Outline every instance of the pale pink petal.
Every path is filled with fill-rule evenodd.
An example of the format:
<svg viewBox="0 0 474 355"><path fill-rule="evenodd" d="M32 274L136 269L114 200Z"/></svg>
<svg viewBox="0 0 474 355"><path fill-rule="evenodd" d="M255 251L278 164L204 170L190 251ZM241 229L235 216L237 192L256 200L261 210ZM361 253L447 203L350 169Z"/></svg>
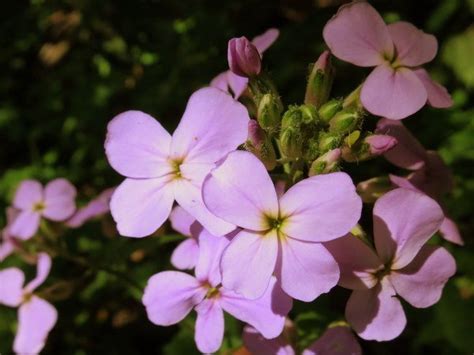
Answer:
<svg viewBox="0 0 474 355"><path fill-rule="evenodd" d="M279 30L274 28L270 28L262 34L253 38L252 42L253 44L258 50L261 55L275 42L279 35Z"/></svg>
<svg viewBox="0 0 474 355"><path fill-rule="evenodd" d="M1 270L0 271L0 304L2 304L11 307L17 307L22 301L24 279L24 275L22 271L15 267L11 267Z"/></svg>
<svg viewBox="0 0 474 355"><path fill-rule="evenodd" d="M212 213L229 222L239 226L260 232L269 228L266 216L278 216L278 201L273 183L264 165L251 152L237 151L228 155L224 162L211 172L203 184L203 197L206 205Z"/></svg>
<svg viewBox="0 0 474 355"><path fill-rule="evenodd" d="M192 224L196 222L196 219L180 206L176 206L172 211L169 218L173 229L183 235L191 238L191 228Z"/></svg>
<svg viewBox="0 0 474 355"><path fill-rule="evenodd" d="M279 256L276 268L276 275L283 290L293 298L299 300L307 302L311 302L322 294L330 291L338 282L340 274L338 265L330 253L322 244L306 242L283 236L280 240Z"/></svg>
<svg viewBox="0 0 474 355"><path fill-rule="evenodd" d="M210 211L208 209L202 200L201 189L201 184L185 179L174 180L173 186L174 194L177 202L182 207L190 214L206 229L214 235L219 236L225 235L235 229L235 225L227 222L224 220L218 217Z"/></svg>
<svg viewBox="0 0 474 355"><path fill-rule="evenodd" d="M1 262L7 258L8 256L12 254L15 249L15 245L12 239L13 238L7 238L3 237L1 240L0 245L0 262Z"/></svg>
<svg viewBox="0 0 474 355"><path fill-rule="evenodd" d="M22 210L14 221L9 228L9 233L13 236L23 240L27 240L35 235L39 227L41 217L39 212L35 212L30 210Z"/></svg>
<svg viewBox="0 0 474 355"><path fill-rule="evenodd" d="M282 335L272 339L267 339L262 336L256 329L250 326L245 326L242 336L242 339L246 349L248 349L252 354L265 355L295 355L295 352L293 348L286 338Z"/></svg>
<svg viewBox="0 0 474 355"><path fill-rule="evenodd" d="M238 233L224 252L221 263L221 267L223 275L223 284L227 289L232 289L250 299L255 299L261 296L267 288L276 263L278 252L278 241L276 233L272 232L266 235L259 233L243 230Z"/></svg>
<svg viewBox="0 0 474 355"><path fill-rule="evenodd" d="M229 244L230 241L225 237L214 236L204 229L199 235L199 256L195 271L196 277L200 281L209 283L210 285L214 287L218 286L221 282L222 277L221 274L220 266L222 255L225 249Z"/></svg>
<svg viewBox="0 0 474 355"><path fill-rule="evenodd" d="M358 335L362 338L367 340L386 341L394 339L400 335L406 325L406 317L400 302L395 296L395 292L390 284L387 280L382 280L382 284L379 284L372 289L364 290L357 290L353 291L347 303L345 312L346 318Z"/></svg>
<svg viewBox="0 0 474 355"><path fill-rule="evenodd" d="M35 180L23 180L18 187L15 193L13 201L13 207L22 210L26 209L31 210L36 203L42 202L43 198L43 189L42 184Z"/></svg>
<svg viewBox="0 0 474 355"><path fill-rule="evenodd" d="M49 274L51 267L52 262L50 256L44 252L40 252L37 257L37 273L34 279L29 282L25 287L25 292L32 292L40 285L44 282Z"/></svg>
<svg viewBox="0 0 474 355"><path fill-rule="evenodd" d="M227 92L228 90L228 81L227 76L229 71L226 71L219 74L214 78L212 80L210 84L211 87L214 87L222 90Z"/></svg>
<svg viewBox="0 0 474 355"><path fill-rule="evenodd" d="M197 317L195 327L195 341L198 349L203 353L208 354L216 352L221 346L224 335L224 314L217 300L213 299L206 299L196 306Z"/></svg>
<svg viewBox="0 0 474 355"><path fill-rule="evenodd" d="M414 71L425 87L428 97L428 103L432 106L436 108L447 108L452 106L453 104L452 98L446 88L441 85L433 80L432 80L426 70L419 68Z"/></svg>
<svg viewBox="0 0 474 355"><path fill-rule="evenodd" d="M178 245L174 250L171 256L171 264L176 268L181 270L190 269L194 268L196 266L199 254L199 246L197 240L193 238L189 237Z"/></svg>
<svg viewBox="0 0 474 355"><path fill-rule="evenodd" d="M99 196L92 200L85 206L77 210L74 214L66 223L67 227L77 228L81 226L86 222L94 218L105 214L110 211L110 200L115 190L115 187L103 191Z"/></svg>
<svg viewBox="0 0 474 355"><path fill-rule="evenodd" d="M284 218L288 216L283 222L282 229L283 233L294 238L307 241L319 242L331 240L347 234L360 218L362 202L349 175L339 172L330 174L319 175L308 178L291 187L280 199L280 215ZM254 193L254 188L249 190Z"/></svg>
<svg viewBox="0 0 474 355"><path fill-rule="evenodd" d="M49 333L56 323L57 321L57 311L50 303L36 296L32 296L30 300L22 305L19 309L18 314L18 327L13 346L14 351L19 354L38 354L43 348L46 342Z"/></svg>
<svg viewBox="0 0 474 355"><path fill-rule="evenodd" d="M209 87L198 90L190 97L184 114L172 138L172 157L177 158L183 158L186 162L203 163L214 163L231 151L235 150L240 144L244 143L247 137L247 129L249 118L246 108L240 103L235 101L230 95L218 89Z"/></svg>
<svg viewBox="0 0 474 355"><path fill-rule="evenodd" d="M415 191L422 193L424 193L412 182L411 177L414 176L412 175L417 173L416 170L415 172L411 174L406 177L396 176L398 175L389 174L389 179L392 185L398 187Z"/></svg>
<svg viewBox="0 0 474 355"><path fill-rule="evenodd" d="M415 67L424 64L433 60L437 52L438 46L436 38L432 34L427 34L420 30L410 23L401 21L388 25L388 29L396 49L396 61L404 66Z"/></svg>
<svg viewBox="0 0 474 355"><path fill-rule="evenodd" d="M424 245L415 258L406 266L403 269L392 271L389 277L392 284L397 293L413 306L419 308L426 308L438 302L441 297L444 286L450 277L454 275L456 271L456 262L450 253L445 249L441 247L429 245Z"/></svg>
<svg viewBox="0 0 474 355"><path fill-rule="evenodd" d="M445 217L440 227L439 231L443 238L455 244L460 245L464 245L464 242L459 231L457 224L451 219L447 217Z"/></svg>
<svg viewBox="0 0 474 355"><path fill-rule="evenodd" d="M349 289L365 289L374 287L378 281L372 274L384 267L374 250L360 239L350 234L345 236L323 244L333 256L339 265L341 276L338 284Z"/></svg>
<svg viewBox="0 0 474 355"><path fill-rule="evenodd" d="M355 2L340 7L337 13L325 26L323 30L323 36L332 53L338 58L356 65L366 67L375 66L381 64L385 58L391 58L393 54L393 44L386 26L382 18L374 8L366 2Z"/></svg>
<svg viewBox="0 0 474 355"><path fill-rule="evenodd" d="M248 78L239 76L228 70L227 75L227 81L230 88L236 100L241 96L246 89L248 85Z"/></svg>
<svg viewBox="0 0 474 355"><path fill-rule="evenodd" d="M427 158L427 154L425 149L420 143L403 124L402 122L383 118L378 121L376 131L378 133L390 135L397 139L398 143L394 148L384 154L384 157L393 164L401 168L412 170L418 170L424 165Z"/></svg>
<svg viewBox="0 0 474 355"><path fill-rule="evenodd" d="M166 271L155 274L149 279L143 295L142 301L145 306L149 320L155 324L165 326L175 324L179 322L187 316L194 306L200 303L204 298L207 291L198 280L191 276L182 272L172 271Z"/></svg>
<svg viewBox="0 0 474 355"><path fill-rule="evenodd" d="M105 149L108 160L111 166L123 176L135 178L150 178L159 177L169 173L174 169L168 162L171 141L171 137L161 124L148 114L138 111L127 111L118 115L109 122L107 129L107 137L105 143Z"/></svg>
<svg viewBox="0 0 474 355"><path fill-rule="evenodd" d="M362 350L357 340L349 327L345 326L336 326L326 330L320 338L302 352L302 355L362 355Z"/></svg>
<svg viewBox="0 0 474 355"><path fill-rule="evenodd" d="M377 200L374 206L373 212L374 224L374 239L377 252L381 259L385 263L391 263L392 269L399 269L404 267L414 258L421 248L439 228L444 218L443 212L438 204L431 198L421 193L415 191L404 189L396 189L387 193Z"/></svg>
<svg viewBox="0 0 474 355"><path fill-rule="evenodd" d="M117 229L121 235L129 237L144 237L153 233L165 222L171 211L174 200L173 190L166 177L153 179L126 179L118 186L113 195L110 204L112 216L117 224Z"/></svg>
<svg viewBox="0 0 474 355"><path fill-rule="evenodd" d="M76 209L75 200L77 192L75 187L70 182L65 179L59 178L61 179L56 179L50 182L45 186L44 193L44 200L45 208L41 215L53 221L63 221L72 215Z"/></svg>
<svg viewBox="0 0 474 355"><path fill-rule="evenodd" d="M415 113L423 107L427 100L427 93L425 87L412 70L405 68L394 69L387 65L383 64L374 69L369 75L363 84L360 97L362 104L368 111L374 115L396 120L403 119Z"/></svg>
<svg viewBox="0 0 474 355"><path fill-rule="evenodd" d="M266 290L260 298L253 300L246 299L232 290L223 288L221 292L221 305L224 310L236 318L251 325L259 331L265 338L274 338L282 333L285 323L285 318L292 307L292 300L282 291L277 282L275 277L271 277Z"/></svg>

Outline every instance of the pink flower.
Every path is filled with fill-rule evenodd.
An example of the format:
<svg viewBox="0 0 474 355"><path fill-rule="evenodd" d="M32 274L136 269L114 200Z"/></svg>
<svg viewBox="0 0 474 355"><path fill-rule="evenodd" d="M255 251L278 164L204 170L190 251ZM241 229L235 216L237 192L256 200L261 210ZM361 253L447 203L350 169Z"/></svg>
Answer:
<svg viewBox="0 0 474 355"><path fill-rule="evenodd" d="M395 186L422 192L426 194L439 202L444 194L450 192L453 188L454 184L451 172L442 159L435 151L427 151L401 122L385 119L380 119L377 125L377 132L387 134L393 136L400 143L395 147L384 154L385 158L393 164L399 167L414 171L406 177L403 177L390 174L390 181ZM462 246L464 243L456 224L446 215L439 231L445 239L451 242Z"/></svg>
<svg viewBox="0 0 474 355"><path fill-rule="evenodd" d="M339 269L332 256L321 243L344 235L357 223L361 212L361 201L349 176L344 173L336 173L311 177L296 184L279 198L271 179L262 163L252 153L237 151L232 153L215 169L207 177L203 185L203 195L206 206L216 215L228 222L243 228L232 240L222 257L223 285L227 288L232 289L248 298L259 298L265 291L274 273L277 277L282 288L291 297L305 301L311 301L337 284L339 276Z"/></svg>
<svg viewBox="0 0 474 355"><path fill-rule="evenodd" d="M402 22L386 25L381 17L373 7L366 2L354 2L341 7L338 12L326 25L323 31L323 37L334 55L340 59L362 67L376 67L363 83L360 97L363 105L372 114L398 120L408 117L423 107L427 101L434 107L443 108L452 106L452 101L446 89L431 79L426 71L419 66L431 61L436 55L438 45L435 37L421 31L411 24L406 22Z"/></svg>
<svg viewBox="0 0 474 355"><path fill-rule="evenodd" d="M350 328L346 326L336 326L327 329L321 336L307 348L302 351L301 355L361 355L362 351L360 346ZM257 330L249 326L245 326L243 334L243 341L245 346L252 354L265 355L295 355L297 352L290 343L288 338L282 335L273 339L266 339L259 334Z"/></svg>
<svg viewBox="0 0 474 355"><path fill-rule="evenodd" d="M227 91L231 90L234 97L236 100L240 97L247 87L248 82L248 78L234 74L232 71L228 70L217 75L211 82L209 86L218 88L222 90ZM275 41L279 35L279 31L273 28L268 30L260 36L255 37L252 41L252 43L256 48L261 56Z"/></svg>
<svg viewBox="0 0 474 355"><path fill-rule="evenodd" d="M7 219L7 223L1 232L0 253L0 262L9 256L14 251L18 244L18 242L15 237L11 235L10 229L15 219L18 215L19 211L13 208L8 207L6 211Z"/></svg>
<svg viewBox="0 0 474 355"><path fill-rule="evenodd" d="M195 330L195 339L198 349L204 353L213 353L220 348L224 333L224 310L236 318L253 326L267 338L277 337L283 330L286 315L290 311L292 304L292 299L285 295L276 283L275 277L271 279L268 288L258 300L247 300L233 291L221 285L221 275L219 263L223 251L227 246L229 242L226 237L216 237L203 230L199 237L200 253L195 272L195 277L182 272L170 271L161 272L154 275L149 280L144 293L143 300L150 321L157 325L166 326L178 323L188 315L192 309L196 309L197 315Z"/></svg>
<svg viewBox="0 0 474 355"><path fill-rule="evenodd" d="M91 219L104 215L110 211L110 206L109 208L110 200L112 195L115 190L115 187L104 190L99 196L98 196L83 207L77 210L74 214L66 223L67 226L73 228L77 228L81 226L86 222Z"/></svg>
<svg viewBox="0 0 474 355"><path fill-rule="evenodd" d="M44 346L48 334L55 324L57 320L57 311L51 304L33 293L36 288L44 282L51 268L51 260L49 256L43 252L38 255L37 272L37 276L24 287L24 275L22 271L14 266L0 271L0 304L12 307L19 307L18 312L18 324L16 336L14 342L13 349L16 353L23 354L36 354L40 352Z"/></svg>
<svg viewBox="0 0 474 355"><path fill-rule="evenodd" d="M247 77L247 78L255 76L259 74L261 70L261 58L258 49L245 37L231 39L228 44L228 61L230 70L235 74L242 77Z"/></svg>
<svg viewBox="0 0 474 355"><path fill-rule="evenodd" d="M215 88L204 88L194 93L191 97L180 123L172 136L152 117L140 111L127 111L117 116L109 123L105 148L110 165L127 179L115 190L111 202L111 213L117 224L117 228L121 235L132 237L144 237L156 231L169 217L174 200L214 235L223 235L234 229L233 225L218 218L209 212L202 202L201 193L201 185L204 178L220 159L246 141L249 117L246 108L227 94Z"/></svg>
<svg viewBox="0 0 474 355"><path fill-rule="evenodd" d="M13 202L13 207L21 211L20 212L10 228L10 233L14 236L24 240L28 239L35 235L39 227L41 217L54 221L63 221L70 217L74 212L76 208L75 203L76 189L68 180L60 178L51 181L43 188L40 182L33 180L26 180L22 181L15 194Z"/></svg>
<svg viewBox="0 0 474 355"><path fill-rule="evenodd" d="M444 285L455 272L456 268L454 259L444 248L425 244L438 229L444 218L442 210L434 200L418 192L404 189L395 189L378 199L373 209L375 250L356 237L349 235L327 243L327 247L338 262L341 270L340 286L353 290L346 306L346 319L363 339L382 341L394 339L402 332L406 324L406 318L400 302L396 295L401 297L414 307L425 308L434 304L440 299Z"/></svg>

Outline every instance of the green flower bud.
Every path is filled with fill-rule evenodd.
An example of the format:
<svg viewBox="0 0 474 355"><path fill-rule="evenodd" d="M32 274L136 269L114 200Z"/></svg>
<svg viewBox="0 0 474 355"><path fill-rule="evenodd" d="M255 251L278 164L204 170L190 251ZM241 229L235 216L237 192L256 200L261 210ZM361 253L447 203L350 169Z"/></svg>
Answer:
<svg viewBox="0 0 474 355"><path fill-rule="evenodd" d="M261 99L258 106L258 121L261 127L265 130L272 132L274 132L278 130L280 123L282 110L281 105L279 98L274 97L274 95L270 94L264 94Z"/></svg>
<svg viewBox="0 0 474 355"><path fill-rule="evenodd" d="M368 180L359 183L356 188L357 192L365 203L372 203L376 201L380 197L387 192L393 188L390 181L388 177L375 177Z"/></svg>
<svg viewBox="0 0 474 355"><path fill-rule="evenodd" d="M334 69L331 63L331 56L329 51L323 52L314 65L309 76L305 96L305 104L312 104L318 108L327 101L332 86L334 75Z"/></svg>
<svg viewBox="0 0 474 355"><path fill-rule="evenodd" d="M342 101L337 99L332 99L329 101L321 106L318 112L320 120L326 123L327 123L333 118L335 114L342 110Z"/></svg>
<svg viewBox="0 0 474 355"><path fill-rule="evenodd" d="M288 158L297 158L301 157L302 153L303 142L303 138L300 132L296 129L291 127L287 127L287 128L281 131L280 138L280 148L284 156Z"/></svg>
<svg viewBox="0 0 474 355"><path fill-rule="evenodd" d="M329 173L337 169L338 164L341 154L340 148L338 148L331 150L321 156L312 163L309 172L309 176L312 176L322 174Z"/></svg>
<svg viewBox="0 0 474 355"><path fill-rule="evenodd" d="M339 112L330 120L329 125L329 131L336 133L347 133L355 129L357 126L361 117L359 111L351 109L346 109Z"/></svg>
<svg viewBox="0 0 474 355"><path fill-rule="evenodd" d="M319 149L321 153L324 153L328 151L333 149L338 148L341 142L341 138L340 135L332 133L325 133L327 132L320 134L319 139Z"/></svg>

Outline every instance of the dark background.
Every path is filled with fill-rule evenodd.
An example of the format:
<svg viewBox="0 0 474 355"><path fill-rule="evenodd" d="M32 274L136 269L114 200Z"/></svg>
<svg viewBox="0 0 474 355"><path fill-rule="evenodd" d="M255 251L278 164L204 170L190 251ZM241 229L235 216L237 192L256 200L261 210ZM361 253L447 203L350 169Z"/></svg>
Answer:
<svg viewBox="0 0 474 355"><path fill-rule="evenodd" d="M280 38L264 56L264 65L271 74L286 105L303 102L308 65L325 49L321 30L342 1L333 0L163 1L140 0L62 1L32 0L3 2L0 17L0 208L8 205L19 181L25 178L35 178L44 182L57 177L67 177L78 187L80 204L122 180L108 165L103 149L107 122L116 114L131 108L149 112L171 131L176 127L190 94L227 68L226 51L228 38L244 35L251 38L274 26L281 30ZM405 19L439 38L439 52L436 59L425 68L452 93L455 104L450 110L435 110L427 107L404 122L428 149L437 149L454 172L457 186L445 202L449 212L459 223L466 245L458 248L435 239L452 251L458 262L458 274L448 283L441 301L433 308L422 310L404 304L409 324L400 338L388 343L361 342L366 354L471 354L474 350L472 323L474 312L474 260L472 251L474 190L473 167L474 109L472 104L474 84L474 1L451 0L429 1L398 0L394 1L371 1L388 23ZM148 321L140 301L142 288L153 273L170 268L169 257L178 237L168 228L159 231L160 236L134 240L118 237L109 216L77 230L67 231L62 237L69 250L90 260L90 267L81 266L66 258L56 257L47 286L59 288L56 304L60 317L44 350L44 354L194 354L192 315L178 327L155 327ZM298 325L299 345L303 347L315 339L330 322L343 319L343 309L348 293L339 289L310 304L297 303L292 315ZM337 74L333 93L336 97L346 95L358 85L368 71L335 60ZM16 311L0 306L0 354L9 353L14 335ZM374 176L397 171L381 159L345 168L357 182ZM228 318L223 353L240 347L240 324ZM11 257L4 265L20 265L32 276L34 269Z"/></svg>

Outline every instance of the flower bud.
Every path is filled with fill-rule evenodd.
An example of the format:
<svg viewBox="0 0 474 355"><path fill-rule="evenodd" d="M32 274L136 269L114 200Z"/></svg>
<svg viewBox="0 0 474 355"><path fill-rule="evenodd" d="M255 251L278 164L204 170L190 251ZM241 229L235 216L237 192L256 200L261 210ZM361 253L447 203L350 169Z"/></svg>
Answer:
<svg viewBox="0 0 474 355"><path fill-rule="evenodd" d="M364 143L368 144L368 150L372 156L377 156L382 154L388 151L394 147L398 142L396 138L388 135L375 134L369 136L364 139Z"/></svg>
<svg viewBox="0 0 474 355"><path fill-rule="evenodd" d="M320 120L326 123L327 123L333 118L335 114L342 110L342 101L337 99L332 99L321 106L318 112Z"/></svg>
<svg viewBox="0 0 474 355"><path fill-rule="evenodd" d="M336 169L341 156L341 150L338 148L331 150L326 153L315 160L311 165L309 172L309 176L311 176L328 173L333 171Z"/></svg>
<svg viewBox="0 0 474 355"><path fill-rule="evenodd" d="M252 77L258 75L261 70L261 57L256 47L245 37L231 39L228 43L228 61L230 70L236 75L244 77Z"/></svg>
<svg viewBox="0 0 474 355"><path fill-rule="evenodd" d="M320 56L314 65L309 76L305 96L305 104L312 104L318 108L327 101L331 89L334 76L334 69L331 63L331 56L329 51L325 51Z"/></svg>
<svg viewBox="0 0 474 355"><path fill-rule="evenodd" d="M303 138L300 132L296 128L288 127L280 132L280 148L284 156L288 158L296 158L301 157L302 154Z"/></svg>
<svg viewBox="0 0 474 355"><path fill-rule="evenodd" d="M322 153L323 151L323 153L336 148L340 145L341 141L341 139L340 135L331 133L321 133L319 137L319 148Z"/></svg>
<svg viewBox="0 0 474 355"><path fill-rule="evenodd" d="M339 112L330 120L329 125L330 125L329 130L330 132L339 133L347 133L351 131L356 128L360 118L361 114L356 110L350 109L346 109Z"/></svg>
<svg viewBox="0 0 474 355"><path fill-rule="evenodd" d="M273 94L266 94L262 96L259 103L257 115L259 124L263 129L272 132L277 131L280 124L281 118L281 112L282 110L279 98L275 98Z"/></svg>
<svg viewBox="0 0 474 355"><path fill-rule="evenodd" d="M270 138L266 134L261 128L255 120L250 120L248 126L248 136L247 140L245 144L245 148L259 158L268 170L274 169L276 165L276 156L274 148Z"/></svg>
<svg viewBox="0 0 474 355"><path fill-rule="evenodd" d="M390 181L387 177L375 177L368 180L359 183L356 188L357 192L362 199L364 203L372 203L376 201L380 197L387 192L392 189Z"/></svg>

